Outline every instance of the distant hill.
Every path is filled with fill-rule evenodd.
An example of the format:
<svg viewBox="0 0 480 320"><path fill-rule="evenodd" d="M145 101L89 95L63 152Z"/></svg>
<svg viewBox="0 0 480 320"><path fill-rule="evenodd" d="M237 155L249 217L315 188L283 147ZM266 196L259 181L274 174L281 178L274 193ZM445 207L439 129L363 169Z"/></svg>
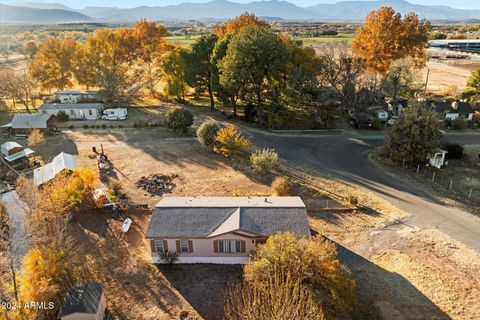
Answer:
<svg viewBox="0 0 480 320"><path fill-rule="evenodd" d="M421 18L425 18L431 20L455 20L455 21L480 18L480 10L472 10L456 9L445 6L431 6L412 4L403 0L380 0L378 1L345 1L332 4L320 4L312 6L306 8L322 19L339 20L363 20L369 12L383 6L393 7L397 11L403 14L410 12L418 14Z"/></svg>
<svg viewBox="0 0 480 320"><path fill-rule="evenodd" d="M142 18L153 20L189 20L212 19L229 19L247 11L262 17L271 17L275 19L294 20L330 20L361 21L371 11L383 6L389 6L402 13L415 12L422 18L440 21L466 21L480 18L480 10L467 10L451 8L446 6L431 6L412 4L404 0L350 1L345 1L332 4L320 4L304 8L285 1L275 0L265 0L246 3L238 3L225 0L214 0L206 3L182 3L178 5L160 6L143 6L132 8L118 8L93 6L78 10L72 9L57 3L44 3L26 2L9 6L0 13L5 22L26 22L49 23L84 21L92 20L110 22L132 22ZM46 10L41 12L35 11L26 11L30 8L32 10Z"/></svg>
<svg viewBox="0 0 480 320"><path fill-rule="evenodd" d="M0 4L0 21L3 23L54 23L77 22L83 22L92 20L90 17L74 11L58 9L41 9L28 7L12 6Z"/></svg>
<svg viewBox="0 0 480 320"><path fill-rule="evenodd" d="M253 2L244 4L232 2L225 0L216 0L206 3L185 3L161 7L151 7L145 6L128 9L93 7L88 7L79 11L94 18L118 21L133 21L142 18L157 20L180 19L186 20L205 19L211 18L218 19L226 19L234 17L246 11L254 13L259 16L264 16L277 17L283 19L316 19L316 14L304 8L302 8L294 5L288 2L275 0Z"/></svg>

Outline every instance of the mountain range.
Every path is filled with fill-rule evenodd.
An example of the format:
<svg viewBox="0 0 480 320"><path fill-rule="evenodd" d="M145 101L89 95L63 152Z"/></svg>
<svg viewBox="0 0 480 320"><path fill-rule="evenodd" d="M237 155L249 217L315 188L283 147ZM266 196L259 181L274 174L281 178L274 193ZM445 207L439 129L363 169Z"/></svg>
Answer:
<svg viewBox="0 0 480 320"><path fill-rule="evenodd" d="M191 20L214 19L228 19L247 11L262 17L269 17L277 19L296 20L318 20L361 21L371 11L383 6L389 6L402 13L415 12L422 18L433 20L454 21L474 20L480 18L480 10L473 10L457 9L446 6L430 6L414 4L404 0L350 1L344 1L333 4L319 4L307 7L300 7L286 1L274 0L255 1L248 3L238 3L225 0L215 0L205 3L182 3L178 5L160 6L143 6L132 8L122 8L94 6L81 9L73 9L58 3L36 2L18 2L5 5L0 3L0 23L55 23L96 21L97 22L132 22L143 18L151 20Z"/></svg>

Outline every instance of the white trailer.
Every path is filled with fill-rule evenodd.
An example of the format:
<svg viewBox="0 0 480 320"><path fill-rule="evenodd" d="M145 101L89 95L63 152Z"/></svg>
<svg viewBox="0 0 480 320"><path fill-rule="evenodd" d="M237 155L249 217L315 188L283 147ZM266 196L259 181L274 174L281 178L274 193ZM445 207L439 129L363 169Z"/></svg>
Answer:
<svg viewBox="0 0 480 320"><path fill-rule="evenodd" d="M111 108L103 111L102 120L126 120L128 116L126 108Z"/></svg>

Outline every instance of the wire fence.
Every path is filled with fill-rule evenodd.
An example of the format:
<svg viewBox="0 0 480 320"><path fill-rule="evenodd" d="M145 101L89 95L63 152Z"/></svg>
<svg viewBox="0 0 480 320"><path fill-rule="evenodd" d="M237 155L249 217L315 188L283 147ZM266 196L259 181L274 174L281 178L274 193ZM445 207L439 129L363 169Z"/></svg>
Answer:
<svg viewBox="0 0 480 320"><path fill-rule="evenodd" d="M478 204L480 204L480 161L477 154L477 156L465 154L463 160L464 164L463 168L468 170L454 172L449 172L427 165L410 165L405 162L400 164L401 169L410 176L427 183L435 187L437 187L458 199ZM449 165L458 165L457 163ZM384 160L389 161L389 159Z"/></svg>

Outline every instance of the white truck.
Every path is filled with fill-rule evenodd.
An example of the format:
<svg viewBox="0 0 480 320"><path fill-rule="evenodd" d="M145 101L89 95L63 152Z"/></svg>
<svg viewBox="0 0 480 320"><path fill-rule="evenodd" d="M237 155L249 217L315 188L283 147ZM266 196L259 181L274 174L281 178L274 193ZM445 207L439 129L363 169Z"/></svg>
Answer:
<svg viewBox="0 0 480 320"><path fill-rule="evenodd" d="M127 109L125 108L111 108L103 111L102 118L102 120L126 120L128 116L127 113Z"/></svg>

